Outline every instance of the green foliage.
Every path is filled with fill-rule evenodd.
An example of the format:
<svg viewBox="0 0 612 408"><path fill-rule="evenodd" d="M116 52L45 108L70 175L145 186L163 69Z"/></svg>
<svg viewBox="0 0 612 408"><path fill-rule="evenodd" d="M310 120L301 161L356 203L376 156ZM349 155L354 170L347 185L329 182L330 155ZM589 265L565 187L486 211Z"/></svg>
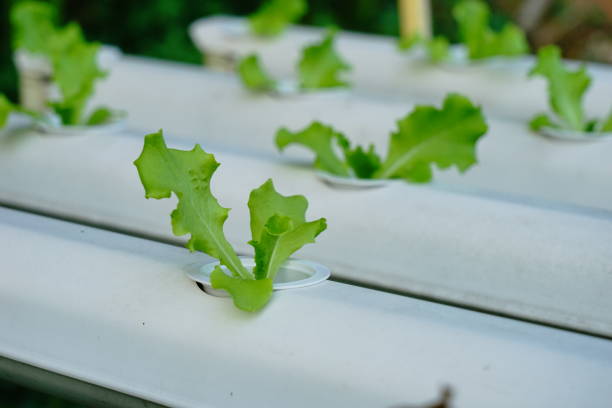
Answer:
<svg viewBox="0 0 612 408"><path fill-rule="evenodd" d="M436 63L440 62L448 58L449 54L449 48L450 44L447 38L441 36L437 36L431 39L425 39L420 34L416 33L408 37L401 38L398 43L399 50L410 50L418 46L423 46L427 51L429 59L433 62Z"/></svg>
<svg viewBox="0 0 612 408"><path fill-rule="evenodd" d="M84 124L92 126L98 125L109 122L113 116L115 112L107 107L100 107L94 110Z"/></svg>
<svg viewBox="0 0 612 408"><path fill-rule="evenodd" d="M610 113L606 119L602 122L602 127L601 125L600 131L605 132L612 132L612 112L610 112Z"/></svg>
<svg viewBox="0 0 612 408"><path fill-rule="evenodd" d="M4 127L7 122L10 115L14 110L15 112L15 106L7 99L5 95L1 94L0 95L0 130Z"/></svg>
<svg viewBox="0 0 612 408"><path fill-rule="evenodd" d="M529 76L543 76L548 82L549 103L553 110L561 121L561 127L579 131L586 131L586 120L582 106L584 94L590 85L591 80L584 65L574 72L566 69L561 58L561 53L558 47L550 45L539 49L537 63L530 72ZM545 124L544 119L540 119L535 123L540 124ZM554 120L548 119L547 126L554 122ZM541 113L538 117L543 117Z"/></svg>
<svg viewBox="0 0 612 408"><path fill-rule="evenodd" d="M285 128L278 129L275 140L278 149L282 151L290 144L300 144L314 152L316 156L314 164L315 168L334 174L342 176L349 176L349 166L342 160L337 157L336 150L339 148L346 149L349 143L345 136L330 127L318 122L314 122L303 130L296 132L292 132Z"/></svg>
<svg viewBox="0 0 612 408"><path fill-rule="evenodd" d="M449 50L450 44L447 38L442 36L437 36L430 40L426 43L426 47L428 51L429 57L432 62L437 63L441 62L447 59L449 55Z"/></svg>
<svg viewBox="0 0 612 408"><path fill-rule="evenodd" d="M506 24L501 30L497 32L490 28L490 8L483 0L461 0L453 9L453 14L458 24L460 36L468 49L470 59L478 59L487 58L495 56L514 56L524 54L528 52L528 46L525 35L519 27L510 23Z"/></svg>
<svg viewBox="0 0 612 408"><path fill-rule="evenodd" d="M281 265L295 252L307 243L313 243L315 239L326 227L326 222L323 218L306 223L305 216L308 205L306 198L300 195L285 197L276 192L272 180L268 180L260 187L252 191L249 198L248 206L250 211L252 239L249 243L254 247L256 265L254 272L256 279L269 278L273 279Z"/></svg>
<svg viewBox="0 0 612 408"><path fill-rule="evenodd" d="M315 237L327 227L324 219L308 222L304 221L307 202L303 196L284 197L276 192L271 180L266 181L261 187L252 191L248 203L251 216L252 239L249 243L255 248L255 268L252 272L245 268L225 236L223 229L229 210L221 206L210 190L210 181L219 164L212 155L204 152L198 144L190 152L167 148L161 131L146 136L142 153L135 162L147 198L169 198L173 192L178 197L178 205L171 215L173 233L178 236L191 234L186 247L192 251L198 250L218 259L233 275L227 275L221 267L216 267L210 277L213 288L224 289L230 293L237 308L247 311L260 310L268 302L272 292L272 282L279 268L286 259L305 244L313 242Z"/></svg>
<svg viewBox="0 0 612 408"><path fill-rule="evenodd" d="M307 11L308 7L306 0L266 0L256 12L249 16L249 26L254 34L262 36L275 36L281 34L289 24L300 19Z"/></svg>
<svg viewBox="0 0 612 408"><path fill-rule="evenodd" d="M343 61L334 49L334 43L335 31L330 31L324 37L321 42L305 47L298 65L300 89L316 89L348 86L349 84L339 78L341 72L351 69L349 65ZM244 86L248 89L254 91L266 92L276 90L278 84L264 69L257 55L252 54L240 60L238 67L238 74Z"/></svg>
<svg viewBox="0 0 612 408"><path fill-rule="evenodd" d="M211 283L213 288L226 290L233 299L235 307L245 311L252 312L259 310L267 304L273 292L273 282L271 278L255 279L246 279L227 275L218 265L211 275Z"/></svg>
<svg viewBox="0 0 612 408"><path fill-rule="evenodd" d="M242 83L248 89L255 91L269 91L275 88L276 82L268 74L261 65L259 58L255 53L241 59L238 65L238 73Z"/></svg>
<svg viewBox="0 0 612 408"><path fill-rule="evenodd" d="M551 127L584 132L607 132L612 131L612 113L606 118L600 119L588 119L584 113L583 102L584 96L590 85L591 79L584 64L574 71L567 69L561 57L561 50L556 46L550 45L539 49L537 62L530 72L529 76L540 76L546 78L548 85L549 103L556 117L552 118L543 113L536 115L529 123L530 128L537 131L543 127Z"/></svg>
<svg viewBox="0 0 612 408"><path fill-rule="evenodd" d="M192 251L198 250L218 259L235 275L244 278L249 278L249 273L244 267L223 233L223 225L228 215L229 210L220 206L210 190L210 180L214 172L219 165L212 154L208 154L197 144L192 151L183 151L167 148L161 131L146 136L143 150L138 159L134 162L145 190L146 198L168 198L173 191L179 199L177 208L171 214L173 233L178 236L189 234L191 235L186 247Z"/></svg>
<svg viewBox="0 0 612 408"><path fill-rule="evenodd" d="M97 58L99 47L98 43L88 43L84 38L80 28L77 24L71 23L61 28L55 26L54 22L56 11L49 3L33 1L26 1L15 5L12 11L11 18L15 35L14 42L15 46L48 58L51 64L53 73L53 80L58 87L61 95L60 100L53 102L51 106L64 125L73 125L83 123L83 115L87 102L94 92L95 81L106 74L98 67ZM99 121L101 117L98 113L95 119Z"/></svg>
<svg viewBox="0 0 612 408"><path fill-rule="evenodd" d="M558 127L556 124L552 122L548 116L549 115L543 114L538 114L531 119L529 123L529 128L534 131L537 131L544 127Z"/></svg>
<svg viewBox="0 0 612 408"><path fill-rule="evenodd" d="M57 17L57 11L53 4L27 0L19 2L14 5L11 11L11 23L14 29L13 34L13 45L14 49L24 49L32 53L48 55L49 51L49 39L53 37L56 31L55 24Z"/></svg>
<svg viewBox="0 0 612 408"><path fill-rule="evenodd" d="M398 130L392 133L387 156L374 176L378 178L402 178L410 181L421 182L429 182L432 177L431 165L435 164L438 168L443 169L454 166L461 172L465 171L477 162L476 153L476 143L487 131L487 126L480 109L472 104L466 97L456 94L450 94L445 98L441 110L431 106L418 106L407 116L398 122Z"/></svg>
<svg viewBox="0 0 612 408"><path fill-rule="evenodd" d="M339 77L342 72L350 70L350 65L343 60L337 53L334 47L335 31L331 30L320 43L307 46L304 48L301 60L299 62L298 67L300 82L300 86L304 89L311 89L335 87L344 87L350 85Z"/></svg>
<svg viewBox="0 0 612 408"><path fill-rule="evenodd" d="M462 173L477 162L476 153L476 143L487 132L487 126L480 109L476 107L465 97L455 94L449 94L445 99L441 110L431 106L417 106L409 115L398 121L398 129L391 134L387 156L383 161L371 145L367 150L359 146L352 150L346 137L328 126L315 122L300 132L291 132L282 127L276 134L276 144L280 150L291 144L299 144L311 150L316 156L314 167L338 176L364 178L398 178L414 182L429 182L432 178L432 164L443 170L454 165ZM338 157L338 149L345 158Z"/></svg>
<svg viewBox="0 0 612 408"><path fill-rule="evenodd" d="M81 124L83 115L87 102L94 92L96 80L105 76L105 72L100 69L97 62L99 44L86 42L78 25L72 23L58 30L50 40L51 48L49 56L51 60L53 71L53 80L57 85L62 96L60 100L52 105L55 111L61 118L63 124L70 125Z"/></svg>

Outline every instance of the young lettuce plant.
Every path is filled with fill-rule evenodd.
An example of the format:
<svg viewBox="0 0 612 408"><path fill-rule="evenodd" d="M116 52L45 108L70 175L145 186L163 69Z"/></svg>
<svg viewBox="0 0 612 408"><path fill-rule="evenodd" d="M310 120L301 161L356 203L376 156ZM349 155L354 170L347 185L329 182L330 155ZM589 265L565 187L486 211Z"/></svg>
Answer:
<svg viewBox="0 0 612 408"><path fill-rule="evenodd" d="M143 151L134 163L145 190L145 197L158 199L170 197L173 192L178 199L178 205L171 215L173 233L178 236L191 234L186 246L191 251L199 250L219 260L229 271L231 275L226 274L220 266L216 267L211 276L211 283L214 288L226 290L232 297L237 308L247 311L257 311L266 305L272 294L274 278L282 264L294 253L306 244L313 243L315 239L327 226L324 218L308 222L304 218L308 205L306 198L300 195L286 197L279 194L270 180L251 192L248 203L252 238L248 243L254 247L256 265L252 271L245 268L224 235L223 226L230 210L222 207L212 193L210 186L211 179L219 164L212 154L207 153L197 144L190 152L167 148L161 131L145 136Z"/></svg>
<svg viewBox="0 0 612 408"><path fill-rule="evenodd" d="M458 25L460 35L468 50L469 58L474 60L498 56L515 56L522 55L528 52L529 48L524 33L516 24L507 23L498 33L490 28L490 8L483 0L461 0L453 9L453 15Z"/></svg>
<svg viewBox="0 0 612 408"><path fill-rule="evenodd" d="M448 39L443 36L437 36L431 39L427 39L417 33L408 37L400 39L398 43L398 46L400 50L404 51L413 49L418 46L424 47L427 52L429 60L433 63L439 63L448 59L449 55L449 49L450 45Z"/></svg>
<svg viewBox="0 0 612 408"><path fill-rule="evenodd" d="M567 69L562 62L560 49L556 46L550 45L539 49L537 62L530 72L529 76L542 76L547 80L550 105L557 118L551 118L546 114L538 114L530 122L531 129L537 131L544 127L548 127L585 132L612 132L612 111L606 120L588 120L583 110L583 97L591 82L591 78L587 73L585 65L574 71Z"/></svg>
<svg viewBox="0 0 612 408"><path fill-rule="evenodd" d="M50 103L50 107L59 118L63 125L96 125L109 121L113 115L113 111L105 107L99 107L87 115L85 111L87 103L94 91L95 83L98 79L103 78L106 74L98 65L97 60L100 44L87 42L77 24L72 23L60 28L55 25L56 9L49 3L34 1L23 1L15 4L11 11L11 19L14 35L14 50L21 50L47 59L52 67L52 80L57 85L60 95L59 99Z"/></svg>
<svg viewBox="0 0 612 408"><path fill-rule="evenodd" d="M332 128L316 121L297 133L282 127L276 134L276 144L280 151L293 144L301 145L311 150L315 155L314 167L337 176L370 179L374 178L383 179L392 178L415 182L430 182L433 176L432 164L443 170L454 165L460 172L464 172L477 162L476 151L476 143L487 131L487 125L479 107L474 106L466 97L456 94L449 94L445 99L441 109L431 106L418 106L409 114L397 122L399 128L390 135L389 147L386 158L382 159L371 144L367 149L360 146L352 148L347 138ZM337 151L341 152L342 158L338 156Z"/></svg>
<svg viewBox="0 0 612 408"><path fill-rule="evenodd" d="M288 25L300 19L308 11L308 5L306 0L268 0L262 4L258 10L249 17L249 25L252 33L260 36L271 37L279 35L285 30Z"/></svg>
<svg viewBox="0 0 612 408"><path fill-rule="evenodd" d="M350 70L350 65L343 60L336 51L334 45L336 31L331 29L319 43L307 46L303 49L301 58L298 64L298 77L299 87L303 90L309 90L340 87L348 87L349 83L341 79L341 73ZM274 80L263 67L257 55L251 54L240 61L238 65L238 73L242 83L248 90L264 92L278 92L278 81Z"/></svg>

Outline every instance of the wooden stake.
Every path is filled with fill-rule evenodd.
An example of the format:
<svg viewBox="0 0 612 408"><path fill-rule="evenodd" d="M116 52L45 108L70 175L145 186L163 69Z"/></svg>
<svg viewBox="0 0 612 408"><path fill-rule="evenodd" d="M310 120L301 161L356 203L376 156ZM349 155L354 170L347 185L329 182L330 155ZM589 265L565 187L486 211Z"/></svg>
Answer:
<svg viewBox="0 0 612 408"><path fill-rule="evenodd" d="M418 34L427 39L431 37L431 17L429 0L398 0L399 15L400 21L400 29L401 37L404 38L409 37L414 34Z"/></svg>

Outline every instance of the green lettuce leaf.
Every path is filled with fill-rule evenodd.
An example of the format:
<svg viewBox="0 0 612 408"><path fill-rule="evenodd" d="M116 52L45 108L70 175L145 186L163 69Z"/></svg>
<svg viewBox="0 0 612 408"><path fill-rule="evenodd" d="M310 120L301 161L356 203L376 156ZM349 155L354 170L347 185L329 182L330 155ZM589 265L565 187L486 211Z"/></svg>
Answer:
<svg viewBox="0 0 612 408"><path fill-rule="evenodd" d="M276 192L270 179L260 187L252 191L248 203L251 216L252 239L249 243L255 248L255 267L253 271L247 270L225 237L223 227L229 210L220 206L210 190L210 181L218 165L213 155L204 152L198 144L190 152L167 148L161 131L147 135L142 152L134 162L145 190L145 198L169 198L173 192L178 199L178 205L171 215L173 233L178 236L191 234L186 247L192 251L198 250L218 259L231 274L226 273L222 267L216 267L211 274L211 283L214 288L226 290L232 296L235 306L246 311L256 311L266 305L273 293L273 280L281 265L296 251L306 244L313 242L316 236L326 228L326 222L324 218L310 222L304 221L308 203L303 196L284 197Z"/></svg>
<svg viewBox="0 0 612 408"><path fill-rule="evenodd" d="M53 69L53 80L57 85L62 96L60 100L51 104L55 111L61 118L64 125L72 125L82 123L82 118L87 102L94 92L96 80L105 76L105 72L100 69L97 62L99 47L98 43L88 43L84 40L79 26L75 24L70 24L57 32L51 40L51 61Z"/></svg>
<svg viewBox="0 0 612 408"><path fill-rule="evenodd" d="M326 220L323 218L306 223L305 216L308 205L306 198L300 195L286 197L281 195L275 190L272 180L268 179L261 187L251 192L248 204L250 210L252 239L249 243L254 247L256 265L254 272L256 279L274 278L281 265L295 252L308 243L313 243L315 239L326 227Z"/></svg>
<svg viewBox="0 0 612 408"><path fill-rule="evenodd" d="M587 73L584 65L574 72L568 70L564 67L559 48L553 45L549 45L540 49L538 53L538 60L536 65L530 72L530 76L539 75L545 77L548 83L549 102L553 110L569 129L581 131L585 130L586 125L586 121L582 105L584 95L590 84L591 80Z"/></svg>
<svg viewBox="0 0 612 408"><path fill-rule="evenodd" d="M612 132L612 111L607 118L603 120L600 130L602 132Z"/></svg>
<svg viewBox="0 0 612 408"><path fill-rule="evenodd" d="M442 36L437 36L427 42L426 45L429 55L430 60L435 63L437 63L448 59L449 55L449 50L450 44L447 38Z"/></svg>
<svg viewBox="0 0 612 408"><path fill-rule="evenodd" d="M57 17L57 10L55 6L50 3L35 1L19 1L11 9L11 22L13 30L13 47L16 49L23 49L31 53L47 55L49 51L49 39L52 38L56 31L55 24Z"/></svg>
<svg viewBox="0 0 612 408"><path fill-rule="evenodd" d="M418 32L410 36L400 39L398 45L401 50L409 50L419 45L424 46L427 50L430 61L437 63L442 61L448 58L450 45L448 39L442 36L437 36L432 39L424 39Z"/></svg>
<svg viewBox="0 0 612 408"><path fill-rule="evenodd" d="M489 7L483 0L461 0L453 9L453 15L458 24L460 35L468 50L470 59L478 59L487 58L495 56L515 56L525 54L529 49L524 32L517 26L513 24L506 24L499 33L494 31L489 27L490 13Z"/></svg>
<svg viewBox="0 0 612 408"><path fill-rule="evenodd" d="M283 32L289 24L300 19L307 11L308 5L306 0L268 0L253 14L249 18L249 24L252 32L257 35L264 36L276 36Z"/></svg>
<svg viewBox="0 0 612 408"><path fill-rule="evenodd" d="M416 182L429 182L432 177L431 165L435 164L442 169L455 165L462 173L477 162L476 153L476 142L487 132L487 126L480 109L476 107L465 97L455 94L449 94L445 99L441 110L430 106L418 106L407 116L398 122L398 130L392 134L387 155L379 170L374 174L374 178L401 178Z"/></svg>
<svg viewBox="0 0 612 408"><path fill-rule="evenodd" d="M64 125L87 124L83 117L84 112L87 102L93 93L95 81L106 75L97 65L98 44L86 42L78 25L73 23L67 25L59 29L55 24L57 11L50 3L34 1L22 1L15 4L11 11L11 20L13 27L15 47L45 56L49 59L53 72L53 80L58 86L61 96L59 100L50 104ZM100 119L99 114L96 119Z"/></svg>
<svg viewBox="0 0 612 408"><path fill-rule="evenodd" d="M283 151L288 145L295 144L301 145L311 150L315 155L315 160L314 164L315 168L337 175L347 177L350 175L348 166L343 160L338 157L335 150L338 149L342 151L349 148L349 143L345 136L330 127L318 122L314 122L303 130L296 132L292 132L285 128L282 128L277 131L275 139L278 150Z"/></svg>
<svg viewBox="0 0 612 408"><path fill-rule="evenodd" d="M219 165L212 154L207 153L197 144L192 151L184 151L167 148L161 131L146 136L142 153L134 163L137 168L142 183L145 189L145 198L169 198L173 191L178 199L178 205L171 215L173 233L178 236L190 234L190 238L186 246L191 251L198 250L218 259L237 277L245 279L252 279L252 275L245 269L234 250L226 239L223 230L224 223L227 218L229 210L220 206L217 200L210 191L210 179Z"/></svg>
<svg viewBox="0 0 612 408"><path fill-rule="evenodd" d="M93 126L103 124L109 122L114 115L114 111L106 107L99 107L93 111L85 122L86 125Z"/></svg>
<svg viewBox="0 0 612 408"><path fill-rule="evenodd" d="M399 39L398 44L399 49L403 51L410 50L419 45L423 45L426 41L420 33L416 33Z"/></svg>
<svg viewBox="0 0 612 408"><path fill-rule="evenodd" d="M238 70L239 76L244 86L248 89L256 91L265 91L275 89L276 83L263 68L257 55L252 54L242 59L241 59L238 65Z"/></svg>
<svg viewBox="0 0 612 408"><path fill-rule="evenodd" d="M353 171L356 177L365 179L372 178L375 173L377 172L381 165L381 161L380 156L376 153L373 145L370 145L367 151L360 146L358 146L354 149L347 149L344 151L345 157L347 163Z"/></svg>
<svg viewBox="0 0 612 408"><path fill-rule="evenodd" d="M0 94L0 129L2 129L6 124L11 113L16 110L15 106L2 94Z"/></svg>
<svg viewBox="0 0 612 408"><path fill-rule="evenodd" d="M226 290L232 296L234 304L237 308L245 311L252 312L259 310L267 304L273 292L273 280L268 278L262 279L244 279L227 275L218 265L213 271L211 275L211 283L213 288Z"/></svg>
<svg viewBox="0 0 612 408"><path fill-rule="evenodd" d="M544 127L557 127L557 125L550 119L548 115L544 114L539 114L535 116L534 116L529 123L529 128L534 131L538 131Z"/></svg>
<svg viewBox="0 0 612 408"><path fill-rule="evenodd" d="M335 31L331 30L324 38L321 42L316 44L305 47L298 65L300 85L304 89L311 89L349 86L349 83L340 78L340 74L345 71L349 71L351 67L337 53L334 48Z"/></svg>

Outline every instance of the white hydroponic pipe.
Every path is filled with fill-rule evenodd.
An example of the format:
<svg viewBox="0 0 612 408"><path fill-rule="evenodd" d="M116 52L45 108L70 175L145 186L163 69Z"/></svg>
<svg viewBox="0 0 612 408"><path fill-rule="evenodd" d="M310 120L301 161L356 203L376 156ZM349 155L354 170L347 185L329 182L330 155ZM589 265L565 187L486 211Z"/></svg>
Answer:
<svg viewBox="0 0 612 408"><path fill-rule="evenodd" d="M331 124L356 143L375 143L381 153L385 153L389 133L396 128L396 120L406 115L414 106L411 100L400 102L375 100L357 95L349 91L331 91L284 98L252 94L244 90L233 76L207 71L198 67L134 58L124 58L121 63L117 63L108 81L100 86L96 103L124 109L129 113L129 123L134 128L149 132L164 128L185 139L250 154L260 154L274 160L312 160L312 155L297 147L288 148L281 156L274 144L274 134L282 125L297 131L315 119ZM612 210L612 191L609 187L612 179L612 142L586 143L558 141L537 135L529 131L525 124L488 117L489 133L478 144L479 163L462 176L452 171L440 172L435 178L440 184L487 194L500 194ZM442 98L434 103L440 107Z"/></svg>
<svg viewBox="0 0 612 408"><path fill-rule="evenodd" d="M612 284L612 216L579 212L565 212L518 203L500 201L401 183L375 190L351 191L330 188L314 177L310 169L213 149L221 165L213 179L212 190L223 206L232 208L225 230L229 240L242 253L251 253L247 204L249 192L272 177L278 191L285 195L305 194L310 202L309 218L326 217L330 226L313 245L307 245L297 255L329 265L335 277L577 329L612 336L612 297L605 295ZM159 238L176 240L171 233L169 212L176 206L174 200L146 200L133 161L142 150L142 135L122 136L106 135L64 138L44 137L30 132L0 139L0 198L0 202ZM168 136L168 146L191 150L192 142L179 143Z"/></svg>
<svg viewBox="0 0 612 408"><path fill-rule="evenodd" d="M484 61L466 64L449 64L433 65L425 60L419 53L402 53L398 50L397 38L377 35L369 35L342 31L337 38L337 48L342 56L352 65L352 71L346 75L358 91L386 99L404 100L408 98L424 102L436 101L451 91L463 93L482 104L489 113L499 116L523 121L527 121L537 113L549 110L545 81L541 78L528 79L527 74L536 61L532 56L513 58L495 58ZM236 61L251 53L259 54L265 66L275 75L283 77L295 76L296 68L303 46L320 40L324 32L321 28L294 26L277 38L261 39L250 35L245 18L220 16L200 19L193 23L190 29L191 37L198 48L205 54ZM595 116L608 115L612 101L612 67L604 64L588 63L588 69L593 78L592 84L585 101L588 114ZM456 54L460 49L453 49Z"/></svg>
<svg viewBox="0 0 612 408"><path fill-rule="evenodd" d="M592 404L603 406L612 398L609 379L612 375L612 345L610 341L333 282L275 294L269 305L255 316L236 310L229 299L205 295L183 273L212 260L208 257L171 246L88 227L0 208L0 240L3 246L0 293L0 356L99 386L171 407L387 407L432 401L445 383L454 389L453 405L477 408L501 408L582 407ZM44 383L46 378L41 375L36 380Z"/></svg>

